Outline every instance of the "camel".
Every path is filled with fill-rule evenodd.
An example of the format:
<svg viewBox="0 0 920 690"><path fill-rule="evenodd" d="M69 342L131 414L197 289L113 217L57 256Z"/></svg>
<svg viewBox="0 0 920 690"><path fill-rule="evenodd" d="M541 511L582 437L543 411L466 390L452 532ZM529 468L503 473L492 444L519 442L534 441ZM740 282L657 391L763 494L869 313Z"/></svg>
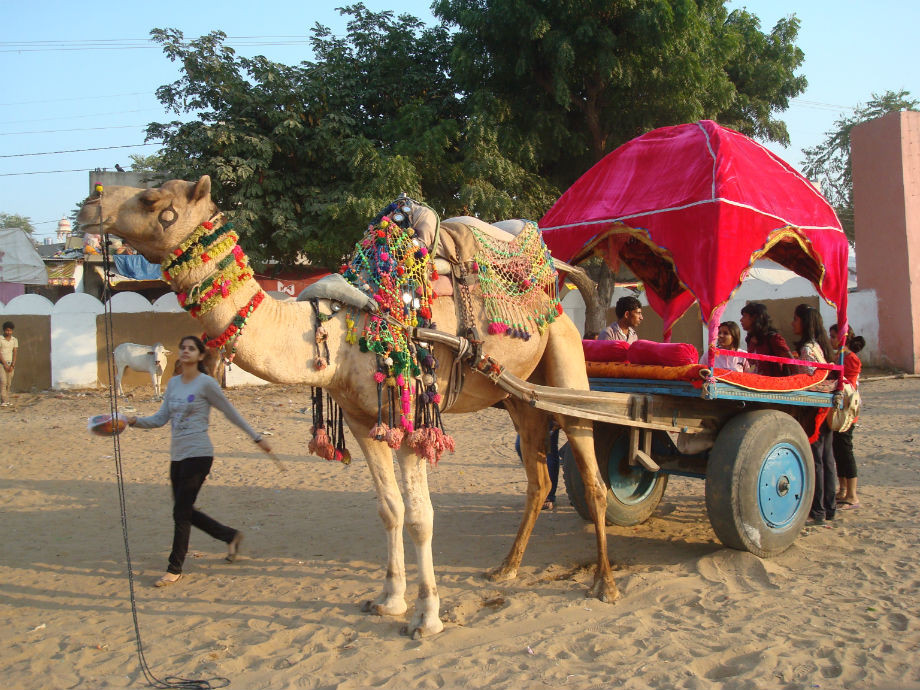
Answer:
<svg viewBox="0 0 920 690"><path fill-rule="evenodd" d="M363 612L400 617L407 612L403 528L407 529L415 547L418 566L418 591L413 614L402 632L415 639L443 631L432 553L433 511L429 493L426 462L404 443L396 452L403 483L398 484L390 445L367 434L378 419L378 394L374 380L376 356L346 342L345 310L334 311L328 301L319 301L327 335L328 365L316 368L316 302L281 302L266 295L251 277L215 299L216 305L197 316L209 338L226 332L242 309L258 300L234 345L234 364L270 382L324 388L343 411L344 420L361 447L378 495L378 512L386 531L388 557L385 578L380 595L362 605ZM100 225L99 232L120 236L151 262L158 263L181 253L180 245L205 223L220 224L222 215L211 198L211 180L205 175L195 182L172 180L152 189L112 186L87 198L77 219L83 226ZM547 414L508 394L487 377L469 372L461 392L444 413L470 413L502 402L521 437L521 451L528 483L524 514L509 553L486 577L497 583L515 578L550 482L545 460ZM551 386L589 390L580 335L568 317L561 316L527 341L501 334L483 336L482 350L520 379ZM593 584L587 594L609 603L620 597L608 561L604 516L606 496L595 461L592 422L555 414L573 449L594 519L598 557ZM181 296L207 280L213 263L189 268L175 267L168 270L169 286ZM432 319L440 331L456 334L458 319L453 297L439 297L431 302ZM439 362L452 362L455 353L436 343L433 351ZM437 368L438 383L443 390L451 366ZM481 307L477 309L480 333L487 333Z"/></svg>

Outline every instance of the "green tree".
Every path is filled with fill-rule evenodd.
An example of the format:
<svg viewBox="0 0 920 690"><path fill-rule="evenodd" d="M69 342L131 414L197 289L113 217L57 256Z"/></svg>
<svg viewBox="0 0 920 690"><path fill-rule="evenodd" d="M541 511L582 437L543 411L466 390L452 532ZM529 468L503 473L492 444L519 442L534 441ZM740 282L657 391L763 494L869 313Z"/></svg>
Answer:
<svg viewBox="0 0 920 690"><path fill-rule="evenodd" d="M336 266L353 246L369 219L401 191L426 202L442 214L499 212L530 203L534 214L554 198L540 181L519 167L497 165L490 156L496 145L490 127L466 115L449 73L449 36L444 26L426 27L412 15L370 12L361 3L339 10L350 17L344 38L317 24L310 33L315 60L288 67L260 57L239 58L218 31L189 42L176 29L154 30L152 34L170 58L182 64L182 78L157 90L161 102L175 114L196 113L196 121L150 124L147 138L164 140L160 169L182 178L211 174L215 198L241 230L248 251L288 263L305 254L318 264Z"/></svg>
<svg viewBox="0 0 920 690"><path fill-rule="evenodd" d="M147 155L139 154L130 154L130 158L132 162L131 168L132 172L145 173L156 173L165 172L163 165L162 155L156 154L151 154Z"/></svg>
<svg viewBox="0 0 920 690"><path fill-rule="evenodd" d="M826 133L823 142L811 148L804 149L803 173L810 179L820 184L823 193L834 208L847 236L851 242L855 240L852 187L852 170L850 152L850 133L856 125L882 116L890 112L905 110L918 110L919 102L911 97L909 92L903 89L896 92L887 91L881 95L873 93L871 98L865 106L857 106L852 115L842 116L835 121L833 128Z"/></svg>
<svg viewBox="0 0 920 690"><path fill-rule="evenodd" d="M22 215L0 212L0 229L18 228L24 230L27 234L32 234L35 229L30 219Z"/></svg>
<svg viewBox="0 0 920 690"><path fill-rule="evenodd" d="M459 27L453 41L454 74L461 87L487 106L500 128L501 153L514 159L516 151L534 151L537 174L563 190L610 151L629 140L657 127L710 118L754 137L788 143L786 126L776 117L808 83L795 73L805 56L795 44L799 24L795 16L780 20L768 34L761 31L759 19L745 10L727 12L723 0L580 0L553 4L538 0L435 0L435 15ZM615 284L605 263L594 262L584 267L599 284L599 305L608 305ZM587 315L586 330L602 330L606 318L602 309Z"/></svg>

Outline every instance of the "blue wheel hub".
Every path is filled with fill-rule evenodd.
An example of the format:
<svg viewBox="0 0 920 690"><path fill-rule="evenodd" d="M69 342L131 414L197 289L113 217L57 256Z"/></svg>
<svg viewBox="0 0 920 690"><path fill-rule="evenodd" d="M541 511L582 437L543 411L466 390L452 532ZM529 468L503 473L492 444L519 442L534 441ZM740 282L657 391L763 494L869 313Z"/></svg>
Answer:
<svg viewBox="0 0 920 690"><path fill-rule="evenodd" d="M806 465L798 450L790 444L782 443L773 447L767 454L760 471L757 490L757 498L762 517L768 526L775 529L782 529L791 523L802 506L805 487Z"/></svg>
<svg viewBox="0 0 920 690"><path fill-rule="evenodd" d="M622 504L631 505L641 503L654 491L657 474L649 471L640 466L631 466L623 461L627 452L628 441L622 437L612 446L608 463L608 480L611 492Z"/></svg>

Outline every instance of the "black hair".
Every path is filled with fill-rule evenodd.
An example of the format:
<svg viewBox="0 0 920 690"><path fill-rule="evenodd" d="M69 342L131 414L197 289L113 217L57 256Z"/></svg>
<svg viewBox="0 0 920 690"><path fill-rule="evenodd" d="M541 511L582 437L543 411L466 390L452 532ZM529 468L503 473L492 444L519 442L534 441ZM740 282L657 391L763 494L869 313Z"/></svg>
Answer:
<svg viewBox="0 0 920 690"><path fill-rule="evenodd" d="M725 327L729 332L733 341L733 345L732 349L736 350L740 348L740 344L741 340L740 335L740 327L735 321L727 321L720 323L719 328Z"/></svg>
<svg viewBox="0 0 920 690"><path fill-rule="evenodd" d="M623 318L626 312L641 309L641 303L636 297L630 296L624 296L618 300L615 307L615 311L618 319Z"/></svg>
<svg viewBox="0 0 920 690"><path fill-rule="evenodd" d="M11 329L15 329L14 323L11 321L5 321L2 326L2 330L6 330L7 328Z"/></svg>
<svg viewBox="0 0 920 690"><path fill-rule="evenodd" d="M864 349L866 342L862 336L858 336L854 335L848 341L847 346L852 353L857 353Z"/></svg>
<svg viewBox="0 0 920 690"><path fill-rule="evenodd" d="M188 340L192 341L198 351L202 354L206 354L206 347L203 341L198 336L192 335L186 335L181 338L179 342L180 350L183 343ZM204 364L203 360L199 360L197 364L197 369L202 373L207 374L208 372Z"/></svg>
<svg viewBox="0 0 920 690"><path fill-rule="evenodd" d="M804 345L811 341L817 342L823 353L826 362L830 362L832 358L832 350L829 339L823 325L823 320L818 310L806 304L802 303L797 306L794 312L795 317L799 318L801 325L801 336L795 347L800 353Z"/></svg>
<svg viewBox="0 0 920 690"><path fill-rule="evenodd" d="M752 318L752 323L746 337L746 343L750 346L752 339L759 343L765 342L766 338L770 335L778 331L773 325L770 317L764 304L755 302L751 302L742 307L741 313L746 314Z"/></svg>

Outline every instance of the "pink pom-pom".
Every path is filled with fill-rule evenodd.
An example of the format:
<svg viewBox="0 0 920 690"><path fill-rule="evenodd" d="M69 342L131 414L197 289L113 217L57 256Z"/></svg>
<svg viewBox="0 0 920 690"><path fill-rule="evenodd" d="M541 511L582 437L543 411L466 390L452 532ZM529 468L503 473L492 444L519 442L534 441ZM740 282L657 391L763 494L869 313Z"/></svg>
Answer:
<svg viewBox="0 0 920 690"><path fill-rule="evenodd" d="M403 403L407 403L411 401L410 392L408 389L404 389L401 395L401 399Z"/></svg>
<svg viewBox="0 0 920 690"><path fill-rule="evenodd" d="M495 335L504 333L509 328L506 324L498 322L491 322L488 328L489 335Z"/></svg>
<svg viewBox="0 0 920 690"><path fill-rule="evenodd" d="M320 426L313 429L313 436L308 445L308 451L318 456L328 460L332 459L334 455L334 448L330 442L325 427Z"/></svg>
<svg viewBox="0 0 920 690"><path fill-rule="evenodd" d="M440 393L435 393L431 394L431 402L435 404L440 404L442 399L442 397Z"/></svg>
<svg viewBox="0 0 920 690"><path fill-rule="evenodd" d="M369 438L380 441L386 439L386 436L389 429L388 425L384 424L378 424L371 428L369 435Z"/></svg>
<svg viewBox="0 0 920 690"><path fill-rule="evenodd" d="M400 424L406 431L410 433L414 430L414 426L412 422L408 418L406 415L402 415L400 419Z"/></svg>
<svg viewBox="0 0 920 690"><path fill-rule="evenodd" d="M398 374L396 378L397 385L401 388L405 386L405 379L403 375L402 374Z"/></svg>
<svg viewBox="0 0 920 690"><path fill-rule="evenodd" d="M377 383L383 383L385 379L385 375L381 372L378 371L374 373L374 378Z"/></svg>
<svg viewBox="0 0 920 690"><path fill-rule="evenodd" d="M422 256L426 256L428 253L428 249L425 247L421 247L419 250L419 251Z"/></svg>
<svg viewBox="0 0 920 690"><path fill-rule="evenodd" d="M386 252L381 252L380 255L380 259L383 261L389 261L389 254Z"/></svg>
<svg viewBox="0 0 920 690"><path fill-rule="evenodd" d="M395 450L401 446L405 433L403 430L397 427L389 428L389 430L386 435L386 441L389 447Z"/></svg>

